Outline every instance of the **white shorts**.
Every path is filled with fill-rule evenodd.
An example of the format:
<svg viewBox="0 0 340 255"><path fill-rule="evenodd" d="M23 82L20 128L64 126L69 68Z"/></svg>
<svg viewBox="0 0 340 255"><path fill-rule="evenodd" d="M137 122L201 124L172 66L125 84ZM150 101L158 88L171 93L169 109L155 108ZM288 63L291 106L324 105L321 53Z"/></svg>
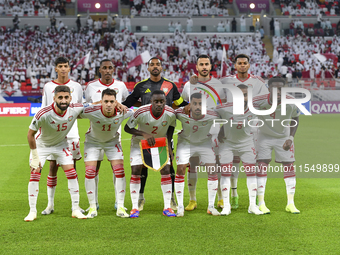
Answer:
<svg viewBox="0 0 340 255"><path fill-rule="evenodd" d="M122 160L124 159L121 145L118 138L116 140L105 143L97 143L85 142L84 145L84 160L85 162L90 161L99 161L103 160L103 154L105 153L109 161L114 160Z"/></svg>
<svg viewBox="0 0 340 255"><path fill-rule="evenodd" d="M219 155L219 145L218 136L220 129L220 125L216 125L215 128L213 125L210 130L212 144L215 155Z"/></svg>
<svg viewBox="0 0 340 255"><path fill-rule="evenodd" d="M80 142L78 138L67 138L68 147L72 154L73 159L76 160L80 160L82 157L80 150ZM48 157L47 160L56 160L52 155ZM59 162L56 163L60 164Z"/></svg>
<svg viewBox="0 0 340 255"><path fill-rule="evenodd" d="M220 162L221 164L225 164L233 162L234 155L235 156L239 156L242 162L244 163L251 164L255 164L256 162L256 152L253 140L243 144L236 145L225 140L224 143L220 143Z"/></svg>
<svg viewBox="0 0 340 255"><path fill-rule="evenodd" d="M141 149L139 143L141 141L137 140L132 140L130 150L130 164L131 166L138 165L143 165L143 163L141 153ZM168 161L167 165L170 165L170 156Z"/></svg>
<svg viewBox="0 0 340 255"><path fill-rule="evenodd" d="M38 143L37 145L37 149L41 165L43 167L48 157L50 156L54 159L57 160L58 164L63 165L73 165L73 161L72 154L68 147L69 147L67 142L65 139L65 142L63 142L55 146L49 147L39 147ZM32 157L30 153L30 158L29 162L31 162Z"/></svg>
<svg viewBox="0 0 340 255"><path fill-rule="evenodd" d="M208 163L216 163L214 150L213 149L210 140L202 144L198 145L193 145L191 144L187 141L182 139L177 143L176 160L177 165L187 164L189 163L189 159L192 157L198 156L200 159L200 165L204 165Z"/></svg>
<svg viewBox="0 0 340 255"><path fill-rule="evenodd" d="M294 149L294 142L292 145L290 149L291 150L286 151L283 149L283 145L288 138L289 137L280 138L276 138L259 132L256 144L257 156L258 159L271 159L272 157L272 152L274 149L275 153L275 161L279 163L286 162L295 162Z"/></svg>

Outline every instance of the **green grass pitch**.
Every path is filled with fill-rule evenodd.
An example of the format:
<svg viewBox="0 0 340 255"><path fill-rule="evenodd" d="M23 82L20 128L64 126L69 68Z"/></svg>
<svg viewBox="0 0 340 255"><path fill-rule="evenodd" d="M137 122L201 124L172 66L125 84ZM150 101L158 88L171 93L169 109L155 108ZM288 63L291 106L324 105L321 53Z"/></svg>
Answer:
<svg viewBox="0 0 340 255"><path fill-rule="evenodd" d="M340 225L339 200L339 174L297 173L295 204L302 214L294 215L285 212L286 198L285 186L283 178L268 178L266 194L266 204L271 211L270 215L255 216L247 214L248 200L245 178L240 178L238 186L240 201L240 208L232 211L231 215L215 217L207 215L207 179L199 178L197 189L198 208L192 212L186 212L184 218L167 218L162 215L163 201L160 185L160 174L150 171L145 193L146 203L139 219L124 219L116 217L114 207L114 190L112 182L112 171L107 161L103 162L100 172L99 193L100 208L95 219L79 220L71 217L71 205L65 174L59 169L58 182L55 199L55 211L52 215L44 216L39 213L47 206L46 184L48 164L43 169L38 200L38 218L33 222L23 222L24 217L29 213L27 189L30 174L28 165L29 149L26 137L31 117L1 117L0 122L0 246L0 254L159 254L163 253L184 254L219 254L223 253L240 254L338 254L340 250L339 233ZM312 116L301 116L299 129L295 138L296 156L296 165L339 164L340 124L340 115L314 115ZM130 211L131 205L129 190L130 169L129 164L129 150L130 136L123 134L122 143L126 159L124 164L127 180L126 206ZM77 165L80 188L80 206L85 209L89 206L84 185L85 168L82 160ZM87 120L80 120L78 124L82 142L89 124ZM185 205L190 198L185 188Z"/></svg>

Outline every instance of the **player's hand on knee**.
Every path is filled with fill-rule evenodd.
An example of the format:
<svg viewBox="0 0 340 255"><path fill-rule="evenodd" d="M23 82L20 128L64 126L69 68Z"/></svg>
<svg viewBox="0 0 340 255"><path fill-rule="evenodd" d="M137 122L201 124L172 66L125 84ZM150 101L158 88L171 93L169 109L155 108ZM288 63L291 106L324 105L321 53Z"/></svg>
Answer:
<svg viewBox="0 0 340 255"><path fill-rule="evenodd" d="M287 139L283 145L283 149L287 151L291 148L293 141L289 139Z"/></svg>
<svg viewBox="0 0 340 255"><path fill-rule="evenodd" d="M190 78L190 83L194 85L198 83L198 76L195 74L193 74Z"/></svg>

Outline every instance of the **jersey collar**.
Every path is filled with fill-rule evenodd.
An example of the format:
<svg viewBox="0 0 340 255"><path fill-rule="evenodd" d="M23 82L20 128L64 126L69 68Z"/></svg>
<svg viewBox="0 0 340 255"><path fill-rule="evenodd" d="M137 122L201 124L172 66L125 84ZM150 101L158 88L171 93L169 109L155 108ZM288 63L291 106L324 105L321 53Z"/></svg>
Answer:
<svg viewBox="0 0 340 255"><path fill-rule="evenodd" d="M108 84L104 84L101 80L100 78L99 81L99 82L103 85L108 87L112 85L114 83L114 79L112 79L112 83Z"/></svg>
<svg viewBox="0 0 340 255"><path fill-rule="evenodd" d="M236 78L241 82L244 82L250 78L250 74L248 74L248 77L244 80L240 80L238 76L238 74L236 74Z"/></svg>
<svg viewBox="0 0 340 255"><path fill-rule="evenodd" d="M56 104L54 103L52 103L52 108L55 113L56 114L61 117L64 117L68 109L67 108L63 115L58 114L56 110L54 105Z"/></svg>
<svg viewBox="0 0 340 255"><path fill-rule="evenodd" d="M58 85L65 85L70 82L70 78L66 83L61 84L56 82L53 80L51 81L54 83Z"/></svg>

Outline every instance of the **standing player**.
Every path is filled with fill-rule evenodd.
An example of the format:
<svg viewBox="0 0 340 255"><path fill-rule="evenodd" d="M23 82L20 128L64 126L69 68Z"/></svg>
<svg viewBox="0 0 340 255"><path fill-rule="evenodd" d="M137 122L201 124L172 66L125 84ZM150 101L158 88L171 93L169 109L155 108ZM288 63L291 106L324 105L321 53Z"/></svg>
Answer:
<svg viewBox="0 0 340 255"><path fill-rule="evenodd" d="M252 75L248 73L250 66L249 60L249 56L244 54L240 54L235 57L235 68L237 71L237 75L231 75L221 78L222 84L227 84L237 86L241 84L244 84L248 86L253 88L253 97L262 94L268 93L268 90L266 86L265 82L261 77ZM236 156L233 160L233 167L237 170L232 172L231 181L231 207L234 209L238 208L238 202L237 183L238 179L240 158ZM231 94L228 89L226 92L227 102L232 102L232 98Z"/></svg>
<svg viewBox="0 0 340 255"><path fill-rule="evenodd" d="M163 90L154 90L151 95L151 104L140 107L128 121L125 127L126 132L133 135L131 143L130 158L131 171L130 190L132 205L132 209L130 213L131 218L139 218L138 201L138 195L141 185L140 177L143 164L139 142L143 139L147 140L150 146L155 146L155 138L167 137L169 150L172 162L173 156L171 146L171 142L176 123L176 116L174 110L166 104L167 99ZM170 159L166 166L160 170L161 176L161 185L164 201L163 215L170 217L175 217L176 215L170 205L172 189L171 185L170 168ZM138 130L134 128L138 125Z"/></svg>
<svg viewBox="0 0 340 255"><path fill-rule="evenodd" d="M123 120L132 116L133 113L131 109L125 114L117 114L116 105L116 91L108 88L102 91L101 105L96 105L86 108L80 117L90 119L91 125L88 131L87 130L84 146L84 152L86 172L85 185L86 190L90 205L90 208L87 217L90 218L97 216L97 208L95 192L97 188L94 179L97 173L96 168L98 160L103 160L102 150L104 151L111 165L116 180L114 184L116 188L116 200L118 201L118 205L116 215L120 217L129 217L124 208L124 203L126 184L124 169L124 160L123 153L119 137L120 137L119 129Z"/></svg>
<svg viewBox="0 0 340 255"><path fill-rule="evenodd" d="M256 205L256 194L257 186L255 165L256 163L256 154L251 127L248 122L256 117L248 110L248 86L241 84L236 86L242 90L244 97L244 114L240 115L233 115L233 104L229 103L217 106L216 111L223 119L229 122L224 124L219 135L220 145L220 154L224 156L220 158L222 169L220 184L223 198L224 206L221 215L229 215L231 212L231 206L229 201L230 181L231 174L233 170L232 165L234 156L239 156L242 161L245 172L247 176L247 184L249 196L249 204L248 213L252 213L258 215L263 214Z"/></svg>
<svg viewBox="0 0 340 255"><path fill-rule="evenodd" d="M209 55L203 55L198 56L196 68L198 72L198 76L194 79L190 79L185 85L182 93L182 97L185 101L189 101L190 95L194 93L198 92L205 96L206 100L206 104L208 108L215 108L219 102L219 96L222 103L226 102L225 95L222 83L218 80L210 75L211 68L212 67ZM195 167L199 162L197 157L192 157L190 160L190 169L188 175L188 186L190 197L189 205L184 209L189 211L193 210L197 207L196 196L197 174L195 170ZM217 136L219 131L219 127L217 125L214 129L213 127L210 132L212 135L213 146L216 157L216 163L219 164L219 160L218 141ZM219 198L218 206L223 206L222 198ZM198 81L202 84L197 84ZM190 83L193 80L193 84ZM221 196L219 193L219 197Z"/></svg>
<svg viewBox="0 0 340 255"><path fill-rule="evenodd" d="M68 180L68 188L71 196L72 204L72 217L84 219L86 216L82 214L79 208L79 186L76 172L74 168L72 155L67 141L66 136L75 122L77 117L83 110L83 104L70 104L72 98L69 87L65 86L57 86L54 91L54 103L41 109L34 117L29 128L28 135L28 141L32 155L30 164L31 168L31 175L28 187L28 192L30 211L24 221L34 221L37 216L36 206L39 189L39 182L41 174L41 170L48 156L52 155L54 159L58 161L65 173ZM39 130L37 138L34 137Z"/></svg>
<svg viewBox="0 0 340 255"><path fill-rule="evenodd" d="M177 89L176 84L162 77L161 76L162 68L162 64L160 58L154 57L149 60L148 65L148 70L151 77L136 84L133 91L128 97L122 104L130 108L134 105L136 106L145 105L150 103L151 95L154 91L158 90L162 90L165 94L166 98L166 105L170 106L179 107L186 106L188 103L184 101ZM141 182L141 187L139 193L139 211L143 210L143 207L145 203L144 193L144 189L148 173L147 168L144 167L142 171ZM172 191L174 191L174 184L175 174L172 164L170 167L170 171L172 183ZM172 197L171 201L173 209L177 206L172 192ZM141 103L137 100L141 99Z"/></svg>
<svg viewBox="0 0 340 255"><path fill-rule="evenodd" d="M114 80L112 76L114 71L114 66L111 60L107 59L103 59L100 63L99 72L102 78L89 82L85 90L85 99L86 103L91 103L100 101L102 96L102 91L108 88L116 90L116 101L120 103L128 97L129 93L124 83L118 80ZM97 210L99 209L98 196L98 187L99 177L98 172L99 174L100 163L103 159L103 151L97 165L95 179L95 197ZM115 187L115 197L117 197L116 186ZM117 210L117 198L116 199L115 207ZM121 128L119 128L118 133L121 133Z"/></svg>
<svg viewBox="0 0 340 255"><path fill-rule="evenodd" d="M82 103L83 91L81 85L78 83L69 79L68 74L70 71L69 60L64 57L58 57L55 61L55 70L58 75L57 79L56 79L45 84L43 91L42 103L42 107L50 106L53 102L54 94L56 87L63 85L68 86L70 89L72 97L71 103ZM50 161L50 167L49 174L47 180L47 186L48 204L46 209L41 214L47 215L53 213L54 209L54 199L55 191L57 183L57 173L58 167L55 159L53 156L46 159ZM74 162L74 166L76 170L76 161L82 158L80 151L79 140L79 135L78 130L77 121L74 122L76 123L72 126L70 131L67 135L67 139L72 155Z"/></svg>
<svg viewBox="0 0 340 255"><path fill-rule="evenodd" d="M286 184L287 198L287 202L286 211L296 214L301 212L295 207L294 198L296 182L296 178L294 168L295 157L294 156L294 137L298 127L299 121L299 116L300 112L296 105L290 104L286 106L286 115L281 115L281 89L285 84L285 80L281 78L273 78L268 81L270 93L253 98L254 106L261 109L270 109L272 105L273 93L273 88L277 88L277 93L278 105L276 109L272 114L265 116L259 116L259 120L262 120L264 124L259 129L256 145L258 156L257 162L258 162L259 171L257 174L257 181L258 185L257 189L258 195L259 209L265 213L270 213L270 210L266 207L264 199L265 190L267 178L267 169L272 157L272 151L275 150L275 161L281 163L284 168L284 179ZM282 120L289 119L295 120L288 124L292 127L282 126ZM291 99L294 97L286 96Z"/></svg>
<svg viewBox="0 0 340 255"><path fill-rule="evenodd" d="M218 184L217 172L215 170L216 164L214 151L212 147L211 135L209 133L215 119L219 118L216 112L208 110L206 115L202 115L202 98L206 95L196 92L190 96L190 116L184 113L183 108L180 108L175 111L177 119L181 121L183 129L178 135L178 139L176 155L177 169L175 183L175 188L178 204L177 216L182 217L184 216L183 196L184 196L184 183L185 171L190 158L194 157L198 158L198 164L194 167L201 165L205 165L208 173L208 199L209 203L207 213L216 216L220 214L214 206Z"/></svg>

